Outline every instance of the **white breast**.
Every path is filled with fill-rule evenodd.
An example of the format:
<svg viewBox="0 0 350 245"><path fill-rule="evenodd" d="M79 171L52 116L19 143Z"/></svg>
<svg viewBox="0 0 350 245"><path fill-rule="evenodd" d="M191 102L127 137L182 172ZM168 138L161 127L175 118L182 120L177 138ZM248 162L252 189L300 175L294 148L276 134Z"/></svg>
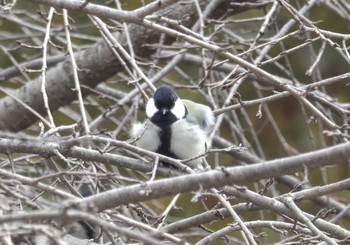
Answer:
<svg viewBox="0 0 350 245"><path fill-rule="evenodd" d="M134 124L131 132L131 136L138 139L136 142L136 146L151 151L156 152L160 144L160 140L159 135L160 128L146 120L146 122L144 123L140 123Z"/></svg>
<svg viewBox="0 0 350 245"><path fill-rule="evenodd" d="M185 119L180 119L171 125L172 132L171 143L171 151L181 159L186 159L194 157L199 155L205 153L206 147L207 142L206 141L207 137L205 132L197 125L188 123ZM186 164L194 168L198 168L202 161L202 157L187 163Z"/></svg>

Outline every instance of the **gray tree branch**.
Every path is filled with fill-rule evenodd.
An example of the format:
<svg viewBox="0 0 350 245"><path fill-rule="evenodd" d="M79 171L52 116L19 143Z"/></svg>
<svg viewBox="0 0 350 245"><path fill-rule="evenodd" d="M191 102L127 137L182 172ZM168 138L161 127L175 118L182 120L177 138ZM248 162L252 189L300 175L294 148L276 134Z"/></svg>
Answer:
<svg viewBox="0 0 350 245"><path fill-rule="evenodd" d="M81 85L94 87L119 72L123 70L123 67L111 50L109 46L105 41L101 40L92 48L81 51L74 56L79 70L79 78ZM56 110L60 107L69 104L78 98L74 90L73 69L70 60L67 59L47 71L46 76L47 84L46 91L49 101L49 106L52 111ZM18 131L26 128L32 124L38 119L33 113L22 106L14 99L10 97L6 97L0 100L0 130ZM130 23L128 27L135 54L141 58L147 58L156 50L145 47L144 44L150 44L157 43L160 37L160 33L140 25ZM41 93L41 78L39 77L24 85L13 94L17 99L25 103L38 113L42 115L46 113ZM162 13L170 19L179 20L184 27L191 27L197 20L197 12L194 3L177 3L161 11ZM113 12L110 8L94 5L90 3L82 10L102 18L111 18L117 20L130 20L117 11ZM65 1L44 1L34 0L31 2L41 3L60 8L64 8L78 10L76 4L79 2ZM122 45L124 49L128 49L127 40L125 34L115 33L117 41ZM227 7L225 7L229 1L217 7L216 16L220 16ZM151 10L157 10L151 7L147 12L141 12L137 18L131 14L126 14L134 17L133 22L136 22ZM176 39L173 37L168 37L165 43L170 43ZM201 0L201 5L208 4L209 0ZM106 11L112 11L110 15L105 15Z"/></svg>

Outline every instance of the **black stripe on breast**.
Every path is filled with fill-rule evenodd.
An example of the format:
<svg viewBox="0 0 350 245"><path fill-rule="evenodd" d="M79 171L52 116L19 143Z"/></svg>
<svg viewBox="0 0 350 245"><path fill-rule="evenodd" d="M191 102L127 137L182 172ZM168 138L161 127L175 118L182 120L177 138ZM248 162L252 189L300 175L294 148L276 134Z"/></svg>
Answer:
<svg viewBox="0 0 350 245"><path fill-rule="evenodd" d="M170 149L170 145L172 133L171 127L172 123L177 122L177 118L170 112L166 112L164 115L163 113L159 111L159 112L155 113L152 118L150 118L151 122L158 126L161 129L159 133L160 140L160 144L157 150L157 153L173 158L178 158Z"/></svg>

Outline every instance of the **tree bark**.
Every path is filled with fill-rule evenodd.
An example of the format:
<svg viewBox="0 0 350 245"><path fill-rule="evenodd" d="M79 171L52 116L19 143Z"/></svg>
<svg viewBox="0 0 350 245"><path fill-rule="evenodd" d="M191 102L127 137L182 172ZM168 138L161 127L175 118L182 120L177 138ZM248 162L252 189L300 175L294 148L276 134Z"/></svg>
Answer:
<svg viewBox="0 0 350 245"><path fill-rule="evenodd" d="M124 69L115 56L106 42L102 39L93 47L76 53L75 58L79 70L78 72L80 84L87 86L94 87ZM46 77L46 92L48 97L49 107L52 112L56 111L59 107L67 105L77 99L73 77L73 67L68 56L67 59L59 63L54 67L47 70ZM8 96L0 100L0 130L7 130L15 132L25 129L39 119L31 112L11 97ZM144 47L144 44L149 44L158 43L161 33L155 31L136 24L129 24L128 28L136 57L146 58L150 56L155 50L151 48ZM14 92L13 96L25 103L41 115L46 115L43 98L41 91L41 75ZM198 18L196 8L193 3L183 3L179 2L160 11L168 18L181 21L181 24L186 27L191 27ZM128 49L125 34L115 33L117 41L126 49ZM216 9L216 17L228 9L228 5L230 1L225 1ZM175 42L175 37L166 37L166 43ZM210 2L210 0L203 0L199 2L204 6ZM88 91L84 91L86 96Z"/></svg>

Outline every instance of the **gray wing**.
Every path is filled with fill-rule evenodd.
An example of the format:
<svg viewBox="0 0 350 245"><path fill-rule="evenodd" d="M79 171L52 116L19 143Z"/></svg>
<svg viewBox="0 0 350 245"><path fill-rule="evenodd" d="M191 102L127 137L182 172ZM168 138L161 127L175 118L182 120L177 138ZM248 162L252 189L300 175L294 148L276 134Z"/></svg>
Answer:
<svg viewBox="0 0 350 245"><path fill-rule="evenodd" d="M207 132L211 132L210 131L214 125L215 122L215 118L211 108L205 105L193 102L194 101L187 100L183 100L184 103L188 111L188 114L186 118L187 121L192 124L197 124L203 130Z"/></svg>

